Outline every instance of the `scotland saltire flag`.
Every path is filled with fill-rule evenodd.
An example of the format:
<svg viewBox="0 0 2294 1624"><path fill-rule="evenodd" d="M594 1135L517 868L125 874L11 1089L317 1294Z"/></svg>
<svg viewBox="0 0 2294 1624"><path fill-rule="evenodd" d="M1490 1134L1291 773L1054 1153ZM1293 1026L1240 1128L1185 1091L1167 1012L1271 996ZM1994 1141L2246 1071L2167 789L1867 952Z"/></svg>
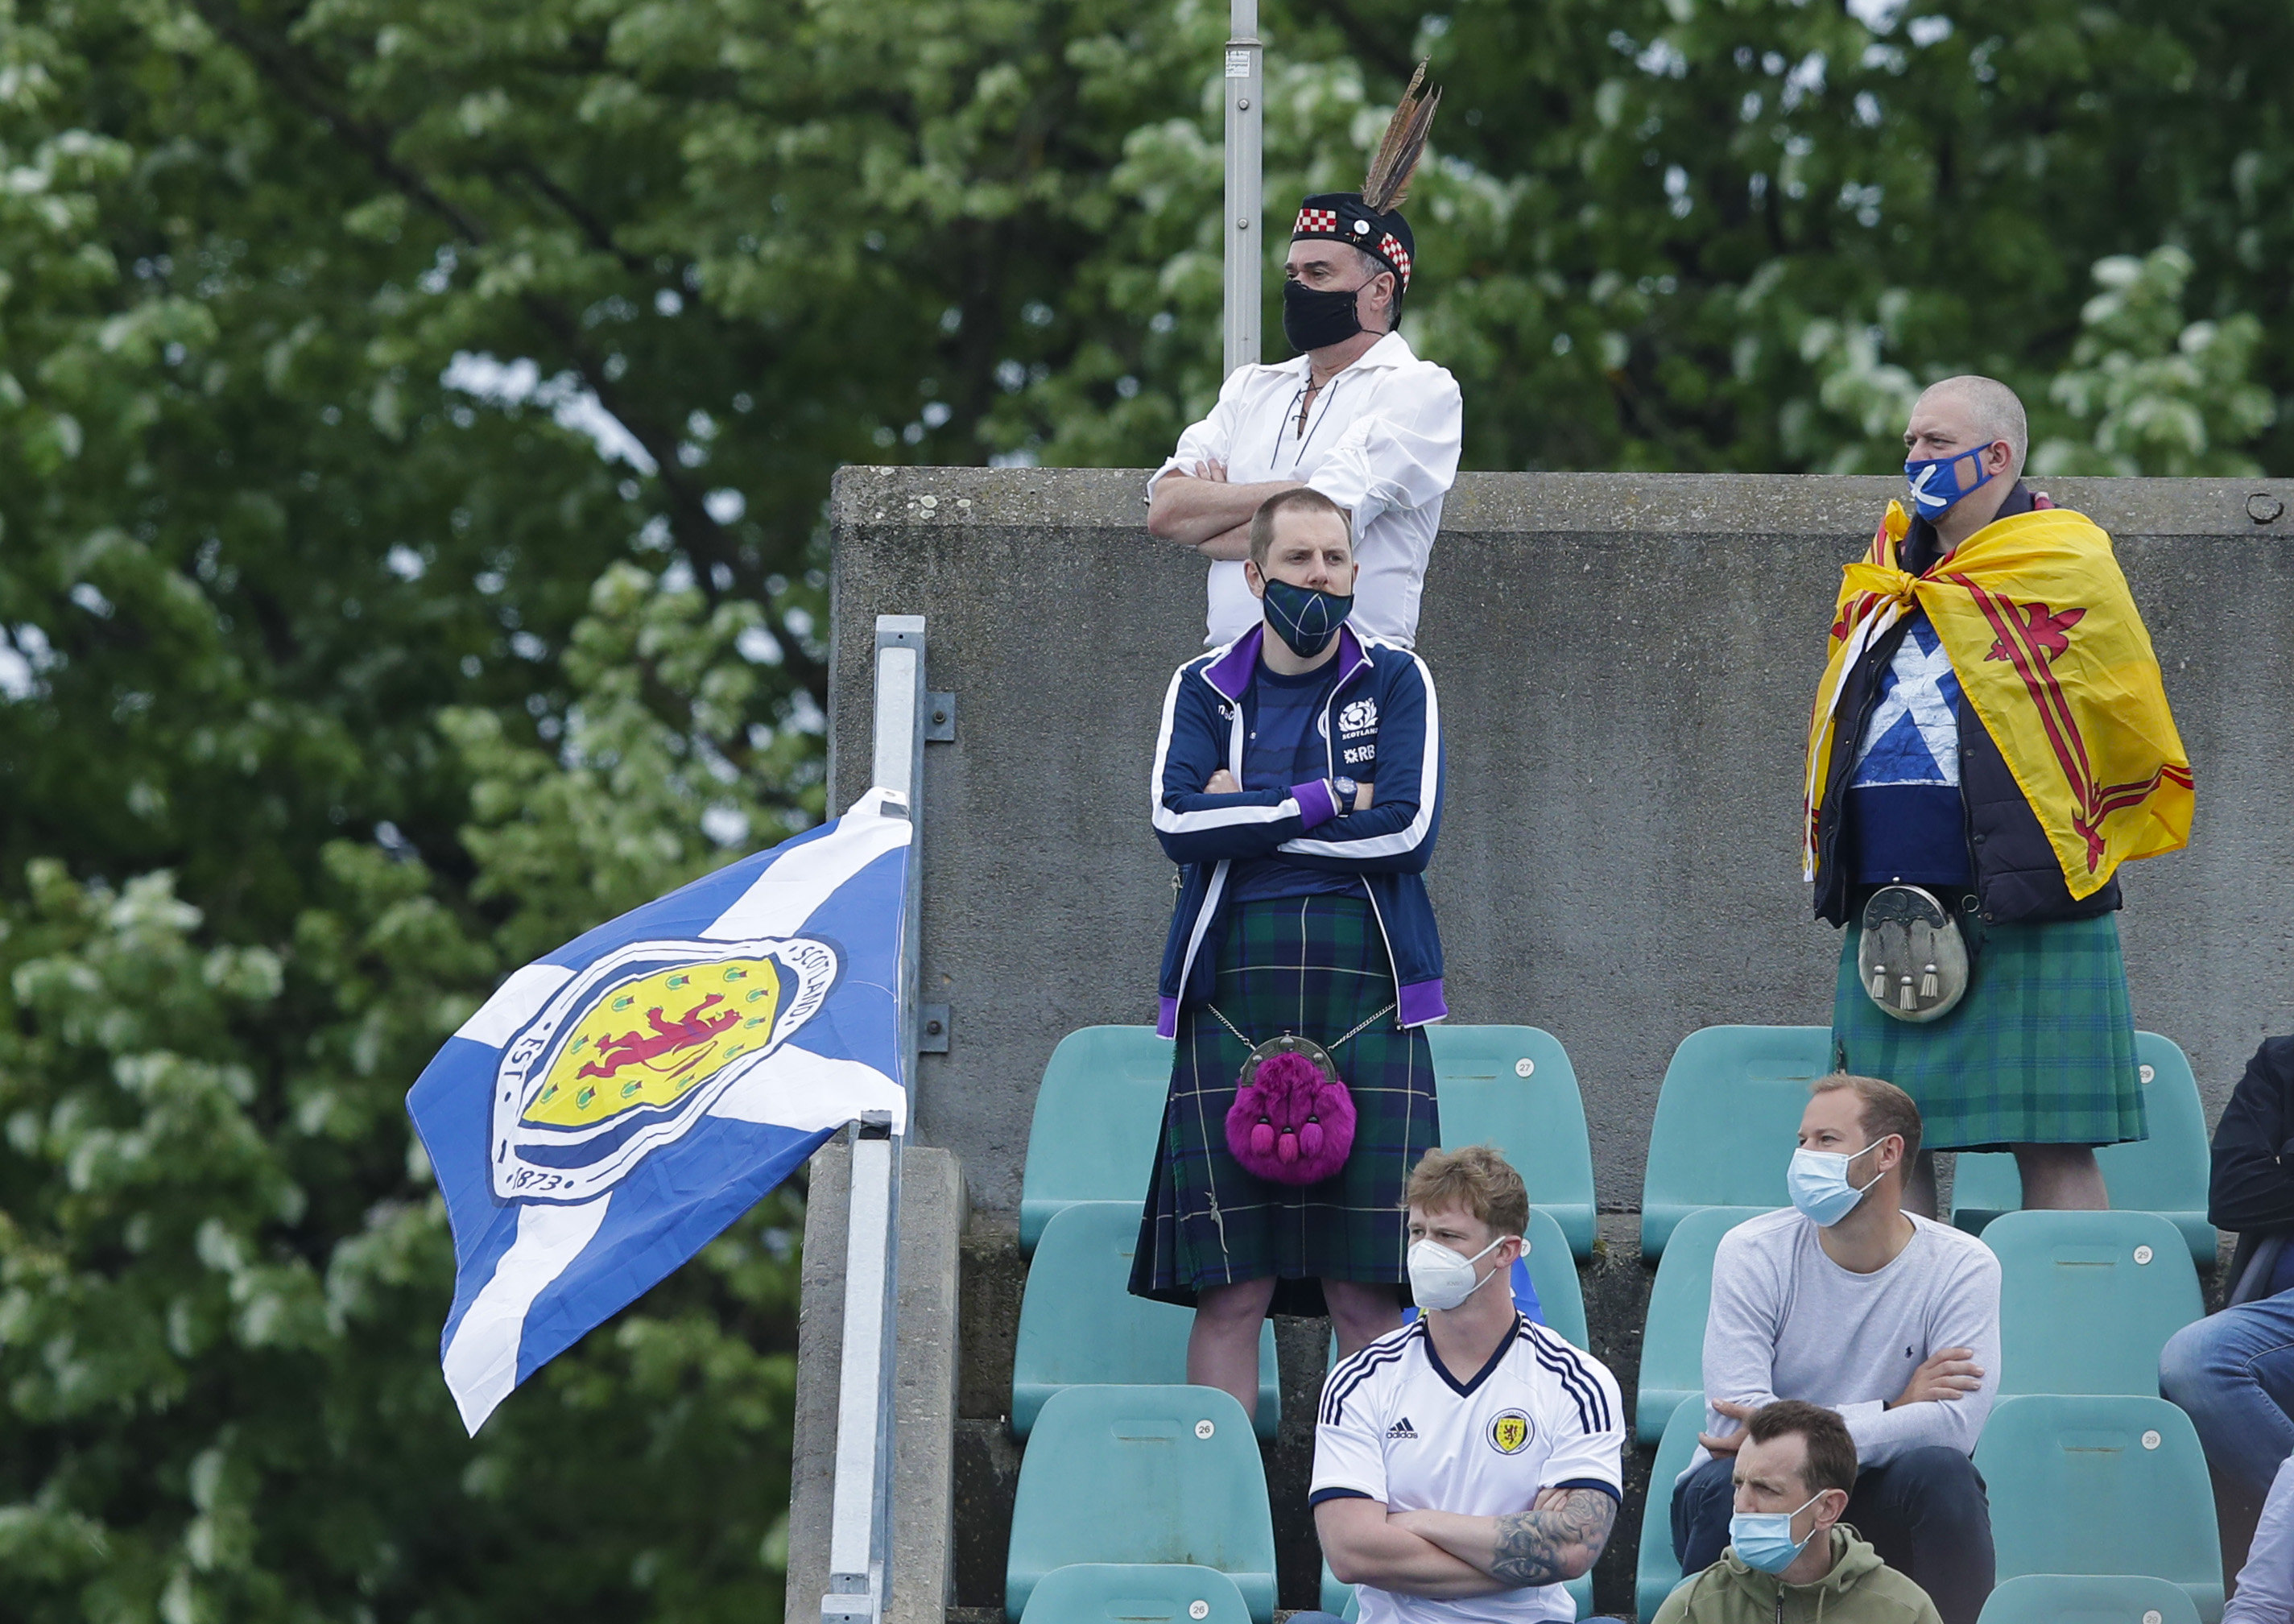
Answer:
<svg viewBox="0 0 2294 1624"><path fill-rule="evenodd" d="M898 1000L906 873L912 825L900 796L875 788L832 823L727 867L598 928L513 974L442 1049L410 1092L407 1104L447 1202L458 1262L455 1296L441 1344L444 1376L471 1433L521 1381L684 1263L803 1162L841 1125L873 1110L889 1111L895 1133L906 1130Z"/></svg>
<svg viewBox="0 0 2294 1624"><path fill-rule="evenodd" d="M1916 616L1879 682L1879 699L1867 725L1864 756L1855 767L1851 788L1915 785L1948 787L1951 791L1951 824L1958 822L1956 789L1959 782L1956 716L1962 688L1938 632L1926 615Z"/></svg>

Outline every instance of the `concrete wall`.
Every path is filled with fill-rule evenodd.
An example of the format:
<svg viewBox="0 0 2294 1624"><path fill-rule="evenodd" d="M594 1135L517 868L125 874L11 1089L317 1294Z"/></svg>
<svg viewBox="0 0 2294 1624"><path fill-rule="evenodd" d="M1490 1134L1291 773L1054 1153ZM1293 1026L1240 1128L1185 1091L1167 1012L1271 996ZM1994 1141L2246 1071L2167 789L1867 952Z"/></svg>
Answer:
<svg viewBox="0 0 2294 1624"><path fill-rule="evenodd" d="M1825 1023L1839 938L1810 921L1795 847L1802 734L1839 574L1901 482L1882 478L1484 475L1460 478L1428 579L1420 645L1440 686L1451 751L1448 816L1431 875L1456 1020L1542 1025L1569 1047L1586 1093L1602 1206L1637 1208L1647 1131L1667 1057L1683 1035L1707 1023ZM950 1052L925 1059L916 1090L918 1136L957 1151L975 1203L998 1213L1016 1208L1032 1095L1058 1036L1081 1024L1149 1021L1172 876L1147 826L1147 763L1167 673L1200 646L1203 565L1144 534L1141 475L1125 471L849 469L835 485L831 797L837 805L866 786L872 617L899 612L928 617L930 685L956 693L957 741L926 752L924 997L953 1007ZM2261 1035L2294 1027L2294 882L2287 790L2294 766L2294 482L2060 480L2048 488L2111 530L2160 653L2200 787L2193 849L2127 870L2125 934L2137 1022L2181 1042L2215 1110Z"/></svg>

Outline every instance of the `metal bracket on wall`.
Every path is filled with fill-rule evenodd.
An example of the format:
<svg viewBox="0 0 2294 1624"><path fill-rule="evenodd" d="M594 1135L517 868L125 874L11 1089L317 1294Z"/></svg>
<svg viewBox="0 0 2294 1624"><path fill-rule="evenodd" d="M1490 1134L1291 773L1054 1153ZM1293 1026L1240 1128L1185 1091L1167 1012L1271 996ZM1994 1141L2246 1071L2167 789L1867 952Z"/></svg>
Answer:
<svg viewBox="0 0 2294 1624"><path fill-rule="evenodd" d="M956 695L951 692L928 692L926 695L924 736L926 743L948 743L956 740Z"/></svg>
<svg viewBox="0 0 2294 1624"><path fill-rule="evenodd" d="M949 1005L944 1004L926 1004L920 1007L920 1025L917 1048L920 1053L948 1053L953 1028Z"/></svg>

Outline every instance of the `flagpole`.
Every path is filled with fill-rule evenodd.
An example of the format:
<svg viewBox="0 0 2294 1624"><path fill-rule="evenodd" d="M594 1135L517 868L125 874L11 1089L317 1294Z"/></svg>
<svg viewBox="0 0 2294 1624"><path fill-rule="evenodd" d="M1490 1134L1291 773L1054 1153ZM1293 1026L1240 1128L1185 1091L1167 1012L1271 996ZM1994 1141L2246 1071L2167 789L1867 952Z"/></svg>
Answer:
<svg viewBox="0 0 2294 1624"><path fill-rule="evenodd" d="M1231 37L1224 48L1223 86L1224 110L1224 375L1259 361L1261 352L1261 275L1266 251L1262 205L1263 49L1257 36L1257 0L1231 0Z"/></svg>
<svg viewBox="0 0 2294 1624"><path fill-rule="evenodd" d="M822 1605L823 1624L882 1624L892 1586L892 1415L900 1172L903 1135L892 1133L889 1115L874 1112L857 1125L851 1151L842 1340L828 1586ZM902 796L911 822L899 978L899 1044L904 1076L913 1096L919 1019L917 1005L921 854L920 795L925 730L924 619L919 616L879 615L876 621L873 782Z"/></svg>

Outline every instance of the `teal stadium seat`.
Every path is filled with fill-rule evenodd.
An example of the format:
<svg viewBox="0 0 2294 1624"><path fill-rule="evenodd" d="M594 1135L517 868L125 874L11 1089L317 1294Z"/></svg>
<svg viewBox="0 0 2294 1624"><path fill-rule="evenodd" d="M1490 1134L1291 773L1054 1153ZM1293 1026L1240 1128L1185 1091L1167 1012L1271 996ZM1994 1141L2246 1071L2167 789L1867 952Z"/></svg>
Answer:
<svg viewBox="0 0 2294 1624"><path fill-rule="evenodd" d="M1525 1238L1529 1246L1526 1265L1531 1284L1536 1294L1543 1323L1581 1350L1591 1351L1582 1288L1572 1248L1562 1226L1546 1208L1533 1205Z"/></svg>
<svg viewBox="0 0 2294 1624"><path fill-rule="evenodd" d="M1704 1417L1704 1396L1700 1391L1682 1399L1665 1421L1651 1473L1641 1526L1636 1581L1636 1612L1641 1620L1650 1620L1683 1578L1674 1554L1670 1514L1674 1481L1688 1466L1696 1449Z"/></svg>
<svg viewBox="0 0 2294 1624"><path fill-rule="evenodd" d="M1179 1564L1076 1563L1052 1571L1037 1584L1029 1600L1021 1624L1250 1624L1250 1612L1240 1591L1225 1574L1207 1567ZM1207 1610L1199 1614L1190 1611L1199 1602Z"/></svg>
<svg viewBox="0 0 2294 1624"><path fill-rule="evenodd" d="M1643 1443L1657 1443L1682 1398L1703 1390L1702 1348L1711 1295L1713 1259L1721 1237L1730 1229L1774 1207L1706 1207L1689 1213L1676 1228L1653 1283L1646 1317L1635 1409L1638 1441Z"/></svg>
<svg viewBox="0 0 2294 1624"><path fill-rule="evenodd" d="M2175 1042L2156 1033L2136 1033L2136 1053L2143 1070L2150 1137L2146 1141L2102 1148L2096 1152L2114 1210L2158 1213L2181 1230L2195 1264L2211 1269L2217 1257L2217 1230L2207 1220L2210 1158L2207 1119L2188 1058ZM1963 1230L1980 1234L1996 1215L2021 1206L2020 1175L2011 1153L1961 1154L1956 1162L1954 1222Z"/></svg>
<svg viewBox="0 0 2294 1624"><path fill-rule="evenodd" d="M2001 1214L1982 1235L2001 1263L2001 1393L2157 1394L2160 1353L2168 1336L2202 1315L2203 1303L2198 1279L2177 1227L2159 1214L2141 1212L2020 1211Z"/></svg>
<svg viewBox="0 0 2294 1624"><path fill-rule="evenodd" d="M2215 1505L2206 1463L2193 1427L2183 1411L2165 1400L2144 1396L2024 1395L2000 1400L1988 1419L1973 1459L1987 1483L2000 1580L2029 1574L2142 1575L2172 1581L2188 1595L2205 1624L2217 1624L2225 1605Z"/></svg>
<svg viewBox="0 0 2294 1624"><path fill-rule="evenodd" d="M1649 1142L1642 1206L1641 1242L1645 1261L1659 1260L1676 1225L1694 1209L1709 1206L1780 1206L1787 1200L1785 1179L1810 1082L1831 1070L1832 1047L1829 1027L1723 1026L1694 1031L1677 1046L1663 1081Z"/></svg>
<svg viewBox="0 0 2294 1624"><path fill-rule="evenodd" d="M2091 1577L2060 1575L2025 1575L2000 1584L1989 1596L1980 1616L1979 1624L2200 1624L2199 1612L2187 1593L2167 1580L2140 1576Z"/></svg>
<svg viewBox="0 0 2294 1624"><path fill-rule="evenodd" d="M1559 1041L1539 1027L1514 1026L1452 1026L1444 1023L1427 1029L1436 1076L1443 1144L1452 1149L1476 1143L1494 1144L1523 1176L1533 1205L1554 1217L1576 1259L1590 1260L1596 1230L1596 1206L1590 1143L1581 1092L1571 1060Z"/></svg>
<svg viewBox="0 0 2294 1624"><path fill-rule="evenodd" d="M1100 1201L1071 1204L1054 1214L1044 1231L1029 1270L1018 1326L1010 1423L1014 1436L1025 1440L1049 1396L1065 1387L1085 1384L1184 1384L1187 1351L1192 1310L1133 1296L1127 1288L1142 1214L1137 1202ZM1271 1320L1261 1326L1257 1433L1273 1439L1281 1413L1275 1344Z"/></svg>
<svg viewBox="0 0 2294 1624"><path fill-rule="evenodd" d="M1052 1214L1078 1201L1127 1200L1136 1208L1147 1191L1173 1065L1173 1043L1145 1027L1102 1026L1080 1028L1062 1037L1046 1065L1034 1109L1023 1173L1020 1223L1021 1254L1031 1255Z"/></svg>
<svg viewBox="0 0 2294 1624"><path fill-rule="evenodd" d="M1275 1548L1259 1445L1241 1407L1230 1394L1207 1387L1124 1385L1065 1387L1045 1401L1028 1441L1013 1499L1005 1605L1009 1620L1023 1618L1036 1587L1055 1570L1078 1562L1196 1565L1219 1570L1236 1584L1256 1624L1272 1624L1275 1596Z"/></svg>

